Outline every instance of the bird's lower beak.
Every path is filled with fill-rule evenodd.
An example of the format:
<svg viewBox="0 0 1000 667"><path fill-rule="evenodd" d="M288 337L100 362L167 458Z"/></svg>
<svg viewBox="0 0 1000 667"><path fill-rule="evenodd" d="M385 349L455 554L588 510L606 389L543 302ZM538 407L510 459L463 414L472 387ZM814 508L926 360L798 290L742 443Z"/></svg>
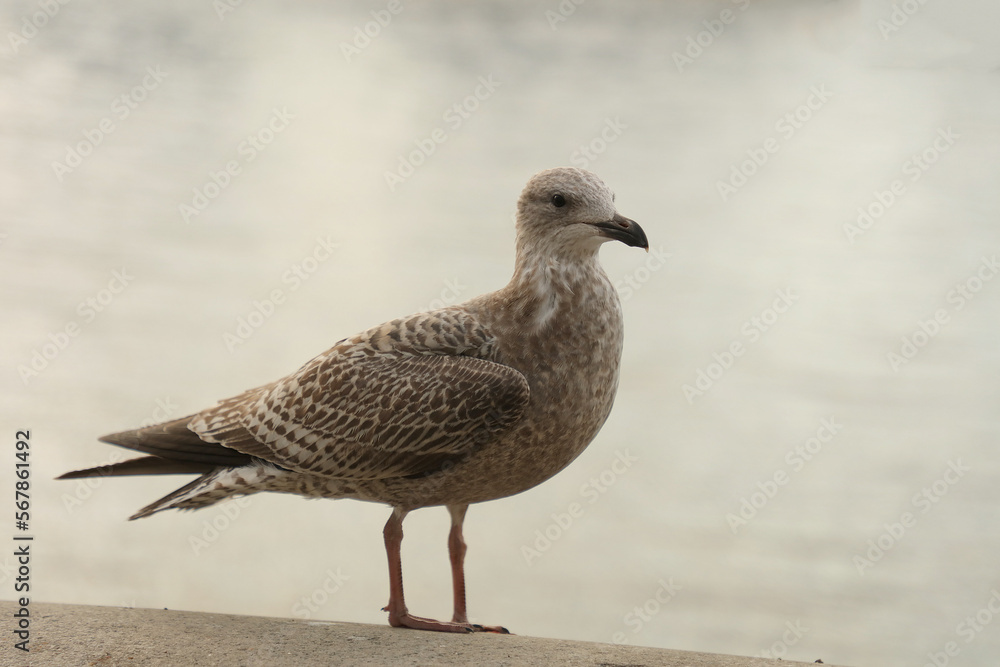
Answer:
<svg viewBox="0 0 1000 667"><path fill-rule="evenodd" d="M610 221L595 223L594 226L601 230L601 233L608 238L622 242L629 246L642 248L648 251L649 247L647 239L645 234L641 227L634 221L616 213Z"/></svg>

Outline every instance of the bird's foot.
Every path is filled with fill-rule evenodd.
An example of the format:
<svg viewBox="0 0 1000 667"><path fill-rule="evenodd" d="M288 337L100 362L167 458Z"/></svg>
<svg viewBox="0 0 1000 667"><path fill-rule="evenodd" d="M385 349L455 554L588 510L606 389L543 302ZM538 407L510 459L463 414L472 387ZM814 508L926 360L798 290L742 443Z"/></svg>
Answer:
<svg viewBox="0 0 1000 667"><path fill-rule="evenodd" d="M512 634L509 630L502 626L488 626L473 624L472 626L475 632L484 632L498 634Z"/></svg>
<svg viewBox="0 0 1000 667"><path fill-rule="evenodd" d="M483 632L499 634L511 634L507 629L501 626L485 626L478 624L473 624L469 623L468 619L464 612L456 612L456 614L452 619L452 623L465 625L471 627L473 632Z"/></svg>
<svg viewBox="0 0 1000 667"><path fill-rule="evenodd" d="M500 626L486 626L464 622L445 622L411 615L407 612L399 613L389 612L389 624L394 627L403 627L420 630L461 633L482 632L501 634L510 634L508 630Z"/></svg>

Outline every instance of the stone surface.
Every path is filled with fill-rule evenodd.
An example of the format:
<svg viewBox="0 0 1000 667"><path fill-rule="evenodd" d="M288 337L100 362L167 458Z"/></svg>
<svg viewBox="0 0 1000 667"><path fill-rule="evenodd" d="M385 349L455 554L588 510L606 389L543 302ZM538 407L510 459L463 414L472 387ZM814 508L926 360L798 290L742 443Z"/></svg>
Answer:
<svg viewBox="0 0 1000 667"><path fill-rule="evenodd" d="M660 649L507 635L431 633L373 625L148 609L68 605L31 602L30 653L15 650L9 630L15 603L0 601L0 617L7 619L0 659L0 665L42 667L114 667L289 666L300 667L352 665L475 665L479 666L560 665L607 667L665 666L670 667L770 667L803 663Z"/></svg>

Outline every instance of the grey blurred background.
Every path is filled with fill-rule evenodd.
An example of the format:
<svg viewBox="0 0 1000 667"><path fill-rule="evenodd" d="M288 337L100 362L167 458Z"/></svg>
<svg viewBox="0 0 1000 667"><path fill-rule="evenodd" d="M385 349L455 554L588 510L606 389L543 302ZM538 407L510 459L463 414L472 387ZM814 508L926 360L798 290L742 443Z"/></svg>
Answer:
<svg viewBox="0 0 1000 667"><path fill-rule="evenodd" d="M574 464L550 482L516 497L471 508L467 524L470 613L475 621L504 624L516 633L860 665L994 665L1000 650L998 403L1000 304L998 5L987 0L878 2L836 1L639 2L233 3L221 2L7 2L0 10L0 269L4 370L0 383L8 464L0 466L0 489L12 489L14 429L31 428L35 600L384 623L387 586L381 530L388 508L353 502L313 502L277 495L127 523L126 516L185 482L187 477L56 483L62 471L120 460L125 453L95 441L102 434L186 414L290 372L341 338L398 315L459 301L504 285L512 271L514 202L534 172L567 163L597 172L616 192L619 211L643 224L654 252L607 245L602 262L623 293L627 339L618 404L600 436ZM422 616L450 616L446 511L432 508L409 516L403 550L409 607ZM0 557L0 597L13 599L12 556ZM564 515L573 502L584 508L568 527Z"/></svg>

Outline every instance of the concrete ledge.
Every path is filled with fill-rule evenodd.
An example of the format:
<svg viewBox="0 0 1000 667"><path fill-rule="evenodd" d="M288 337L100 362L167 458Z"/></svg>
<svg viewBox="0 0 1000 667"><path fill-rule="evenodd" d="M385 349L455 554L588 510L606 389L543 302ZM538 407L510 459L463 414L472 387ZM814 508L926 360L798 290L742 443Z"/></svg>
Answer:
<svg viewBox="0 0 1000 667"><path fill-rule="evenodd" d="M4 644L0 649L0 663L5 665L130 667L191 666L290 666L301 667L345 665L551 665L705 667L776 667L803 663L563 640L481 634L455 635L397 629L383 626L177 611L37 603L31 602L30 654L15 649L10 631L14 602L0 602L0 617L7 620L3 630Z"/></svg>

